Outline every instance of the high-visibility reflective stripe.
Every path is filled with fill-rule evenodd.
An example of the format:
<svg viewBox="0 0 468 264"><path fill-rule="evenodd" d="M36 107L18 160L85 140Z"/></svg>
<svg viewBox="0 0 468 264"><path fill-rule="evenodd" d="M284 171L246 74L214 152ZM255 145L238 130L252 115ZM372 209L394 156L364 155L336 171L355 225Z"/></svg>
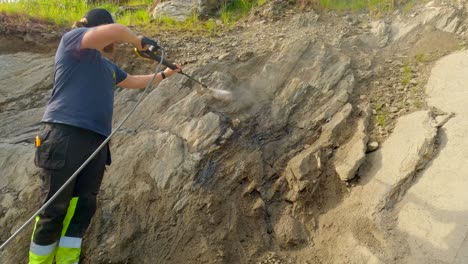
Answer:
<svg viewBox="0 0 468 264"><path fill-rule="evenodd" d="M42 256L46 256L54 252L54 250L56 247L57 243L52 243L54 244L44 246L38 245L33 242L31 242L30 247L30 252L34 253L35 255Z"/></svg>
<svg viewBox="0 0 468 264"><path fill-rule="evenodd" d="M67 231L72 218L74 215L76 208L78 200L78 197L73 197L70 201L68 209L65 217L63 221L63 226L61 235L62 237L65 236L66 232Z"/></svg>
<svg viewBox="0 0 468 264"><path fill-rule="evenodd" d="M34 235L37 227L38 221L39 223L40 218L41 217L37 216L35 218L35 223L31 238L31 241L33 241Z"/></svg>
<svg viewBox="0 0 468 264"><path fill-rule="evenodd" d="M81 238L71 237L61 237L59 243L59 247L70 248L80 248L81 246L82 239Z"/></svg>

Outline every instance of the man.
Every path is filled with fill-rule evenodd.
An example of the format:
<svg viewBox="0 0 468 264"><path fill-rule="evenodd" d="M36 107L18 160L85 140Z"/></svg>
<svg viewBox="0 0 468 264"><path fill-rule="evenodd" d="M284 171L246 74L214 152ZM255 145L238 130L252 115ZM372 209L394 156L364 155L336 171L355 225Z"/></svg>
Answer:
<svg viewBox="0 0 468 264"><path fill-rule="evenodd" d="M54 88L43 117L44 125L36 139L36 150L35 163L41 170L41 176L44 182L43 189L45 202L55 193L111 133L112 127L113 99L113 88L117 85L124 88L144 88L154 75L129 75L113 63L102 56L102 52L112 51L115 42L125 42L133 44L140 51L148 48L142 46L142 37L138 37L127 27L117 24L110 13L103 9L93 9L86 14L84 18L74 24L76 28L64 34L57 50L55 60L55 73ZM66 189L37 217L32 237L29 256L29 264L53 263L54 257L57 264L78 263L82 238L96 210L96 196L100 187L106 165L110 165L110 152L108 147L101 150ZM157 74L154 83L157 83L181 70L168 69Z"/></svg>

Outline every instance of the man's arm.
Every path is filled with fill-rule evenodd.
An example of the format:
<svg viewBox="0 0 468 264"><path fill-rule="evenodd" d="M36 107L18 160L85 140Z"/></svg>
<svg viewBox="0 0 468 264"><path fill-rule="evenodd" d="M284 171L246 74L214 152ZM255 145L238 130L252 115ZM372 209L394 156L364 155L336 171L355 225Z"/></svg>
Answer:
<svg viewBox="0 0 468 264"><path fill-rule="evenodd" d="M86 49L84 48L101 50L105 47L115 42L121 42L130 43L136 47L140 50L144 49L141 45L141 37L139 37L128 28L122 25L114 23L116 24L109 24L96 27L92 28L85 33L82 39L81 44L81 49Z"/></svg>
<svg viewBox="0 0 468 264"><path fill-rule="evenodd" d="M153 74L145 75L132 75L128 74L126 78L122 81L117 84L119 86L123 88L136 89L140 89L145 88L150 81L153 77ZM175 70L168 68L164 71L166 78L170 77L176 73L181 71L180 65L175 65L179 68ZM155 78L153 82L153 85L158 83L162 81L163 79L162 74L159 72Z"/></svg>

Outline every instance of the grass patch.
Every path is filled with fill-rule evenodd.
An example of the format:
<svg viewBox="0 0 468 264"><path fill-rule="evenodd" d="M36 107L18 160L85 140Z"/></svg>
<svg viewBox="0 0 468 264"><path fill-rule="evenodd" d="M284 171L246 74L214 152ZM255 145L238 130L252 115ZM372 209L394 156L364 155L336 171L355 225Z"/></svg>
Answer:
<svg viewBox="0 0 468 264"><path fill-rule="evenodd" d="M233 0L227 5L225 1L223 5L222 5L220 17L224 25L231 25L243 17L250 13L253 8L261 6L265 4L269 0Z"/></svg>
<svg viewBox="0 0 468 264"><path fill-rule="evenodd" d="M373 14L379 14L393 11L397 6L403 5L404 8L412 8L415 4L417 0L295 0L301 7L307 6L311 6L317 8L342 11L349 10L355 11L366 10Z"/></svg>
<svg viewBox="0 0 468 264"><path fill-rule="evenodd" d="M216 23L213 19L209 19L209 20L205 22L206 29L211 33L215 33L218 29L218 27Z"/></svg>
<svg viewBox="0 0 468 264"><path fill-rule="evenodd" d="M387 119L386 114L384 113L379 113L378 115L377 113L376 119L376 123L377 125L382 127L385 126Z"/></svg>
<svg viewBox="0 0 468 264"><path fill-rule="evenodd" d="M367 0L319 0L319 5L321 8L337 10L359 10L367 8L369 4Z"/></svg>
<svg viewBox="0 0 468 264"><path fill-rule="evenodd" d="M373 105L373 109L376 109L374 110L379 111L383 108L384 104L385 103L376 103Z"/></svg>
<svg viewBox="0 0 468 264"><path fill-rule="evenodd" d="M97 7L104 8L113 13L114 13L118 10L119 6L115 4L87 5L85 1L73 0L20 0L16 2L10 2L0 3L0 12L37 19L63 26L70 25L74 22L80 20L85 13L89 10ZM120 17L116 18L118 22L125 25L137 25L149 23L149 15L143 10L139 10L141 11L129 12ZM153 0L140 0L138 1L130 1L128 5L150 4Z"/></svg>
<svg viewBox="0 0 468 264"><path fill-rule="evenodd" d="M199 20L197 14L193 14L190 18L184 21L178 21L172 18L167 16L163 16L156 18L151 26L156 31L180 31L198 33L208 33L212 34L217 32L222 28L214 21L216 20L210 19L205 21Z"/></svg>
<svg viewBox="0 0 468 264"><path fill-rule="evenodd" d="M415 6L417 2L416 0L409 0L408 2L403 5L402 11L405 13L409 13Z"/></svg>
<svg viewBox="0 0 468 264"><path fill-rule="evenodd" d="M424 63L430 61L430 57L427 54L423 53L418 53L420 54L416 54L414 57L416 61L416 62L420 63Z"/></svg>
<svg viewBox="0 0 468 264"><path fill-rule="evenodd" d="M145 25L149 23L150 23L150 17L147 12L146 10L140 10L133 12L129 13L125 13L124 15L117 18L118 23L125 25Z"/></svg>
<svg viewBox="0 0 468 264"><path fill-rule="evenodd" d="M84 1L59 1L55 0L49 1L30 1L22 0L22 1L7 3L0 3L0 11L10 14L21 16L30 17L42 20L60 25L69 24L80 19L88 9Z"/></svg>
<svg viewBox="0 0 468 264"><path fill-rule="evenodd" d="M404 85L410 84L409 83L413 77L413 71L410 65L409 64L405 64L403 68L402 75L402 79L401 83Z"/></svg>
<svg viewBox="0 0 468 264"><path fill-rule="evenodd" d="M416 109L422 109L424 105L422 101L418 99L416 100L415 100L413 104Z"/></svg>
<svg viewBox="0 0 468 264"><path fill-rule="evenodd" d="M387 120L386 114L384 110L383 111L384 103L380 102L377 102L373 104L373 109L375 110L376 114L375 119L375 123L379 126L384 126Z"/></svg>
<svg viewBox="0 0 468 264"><path fill-rule="evenodd" d="M384 111L384 107L385 103L381 102L377 102L372 105L372 108L376 111L375 120L375 124L384 127L387 121L387 115L385 109Z"/></svg>
<svg viewBox="0 0 468 264"><path fill-rule="evenodd" d="M79 20L88 10L98 7L104 8L114 13L118 10L119 6L111 1L98 5L86 5L85 1L73 0L18 0L20 1L9 3L11 2L0 3L0 12L37 19L63 26L70 25ZM289 0L301 6L310 6L321 9L340 10L367 10L372 13L381 13L393 10L396 6L404 4L405 9L413 6L417 0ZM231 1L221 1L224 3L221 8L219 18L225 26L230 26L251 13L253 9L265 5L270 0L233 0ZM179 22L167 17L163 17L156 19L156 23L164 28L178 30L217 32L220 27L213 20L203 21L199 21L195 13L194 16L183 22ZM127 12L117 18L118 23L129 26L140 25L146 25L150 23L150 16L144 9L132 12ZM152 4L154 0L130 0L127 5L131 6Z"/></svg>

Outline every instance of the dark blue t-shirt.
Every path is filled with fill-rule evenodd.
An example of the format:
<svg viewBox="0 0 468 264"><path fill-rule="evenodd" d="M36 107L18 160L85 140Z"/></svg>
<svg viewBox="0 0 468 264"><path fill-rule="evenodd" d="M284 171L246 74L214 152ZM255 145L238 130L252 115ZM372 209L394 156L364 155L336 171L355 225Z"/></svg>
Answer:
<svg viewBox="0 0 468 264"><path fill-rule="evenodd" d="M81 41L84 35L89 28L78 28L64 34L60 42L55 58L55 79L53 91L42 120L44 122L60 123L74 126L90 130L105 136L110 135L112 128L112 121L114 89L115 85L126 78L127 74L112 62L101 56L100 51L93 49L80 49Z"/></svg>

